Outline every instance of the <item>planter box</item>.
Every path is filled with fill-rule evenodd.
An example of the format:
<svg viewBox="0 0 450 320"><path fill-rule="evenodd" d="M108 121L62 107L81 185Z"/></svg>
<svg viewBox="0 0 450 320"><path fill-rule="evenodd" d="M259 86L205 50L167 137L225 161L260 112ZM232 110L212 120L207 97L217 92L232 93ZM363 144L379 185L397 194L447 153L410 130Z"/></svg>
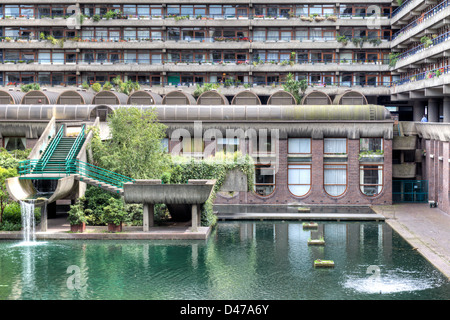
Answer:
<svg viewBox="0 0 450 320"><path fill-rule="evenodd" d="M361 162L375 162L379 163L380 162L384 162L384 155L362 155L359 160Z"/></svg>
<svg viewBox="0 0 450 320"><path fill-rule="evenodd" d="M119 225L118 226L114 224L110 223L108 225L108 232L122 232L122 223Z"/></svg>
<svg viewBox="0 0 450 320"><path fill-rule="evenodd" d="M324 268L333 268L334 266L334 261L330 260L321 260L319 259L314 261L314 268L319 268L317 267Z"/></svg>
<svg viewBox="0 0 450 320"><path fill-rule="evenodd" d="M312 240L308 240L308 245L325 245L325 241L320 239L316 239Z"/></svg>
<svg viewBox="0 0 450 320"><path fill-rule="evenodd" d="M83 224L72 225L70 226L71 228L71 232L81 232L81 233L85 231L86 227L85 223L81 223Z"/></svg>
<svg viewBox="0 0 450 320"><path fill-rule="evenodd" d="M302 225L304 230L305 229L316 229L318 228L318 224L316 223L310 222L312 223L303 223Z"/></svg>

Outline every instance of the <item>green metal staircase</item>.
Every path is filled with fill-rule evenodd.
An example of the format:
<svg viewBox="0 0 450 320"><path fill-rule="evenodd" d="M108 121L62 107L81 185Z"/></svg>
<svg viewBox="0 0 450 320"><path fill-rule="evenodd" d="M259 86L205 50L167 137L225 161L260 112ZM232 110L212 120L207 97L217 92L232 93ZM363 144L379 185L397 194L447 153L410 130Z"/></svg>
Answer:
<svg viewBox="0 0 450 320"><path fill-rule="evenodd" d="M133 179L93 165L79 160L78 161L77 157L85 141L85 126L83 125L80 133L76 138L72 137L64 137L64 125L62 125L57 134L51 140L39 159L22 161L19 165L19 171L20 179L59 179L66 176L73 175L75 179L101 188L110 192L123 194L123 184L127 182L134 182Z"/></svg>

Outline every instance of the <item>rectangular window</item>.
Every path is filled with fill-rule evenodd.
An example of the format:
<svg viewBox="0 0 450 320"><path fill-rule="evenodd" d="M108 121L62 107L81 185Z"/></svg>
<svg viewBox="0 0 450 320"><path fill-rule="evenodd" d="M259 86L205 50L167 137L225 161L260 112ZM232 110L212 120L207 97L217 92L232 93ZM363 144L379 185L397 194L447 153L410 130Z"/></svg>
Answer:
<svg viewBox="0 0 450 320"><path fill-rule="evenodd" d="M218 138L217 141L216 152L233 153L239 150L239 138Z"/></svg>
<svg viewBox="0 0 450 320"><path fill-rule="evenodd" d="M291 154L310 154L311 152L311 139L307 138L289 138L288 141L288 153Z"/></svg>
<svg viewBox="0 0 450 320"><path fill-rule="evenodd" d="M324 153L327 154L346 154L347 152L347 139L343 138L325 138L324 141Z"/></svg>
<svg viewBox="0 0 450 320"><path fill-rule="evenodd" d="M275 167L268 164L255 164L255 183L254 181L255 188L255 193L261 196L265 196L269 195L274 191L275 187Z"/></svg>
<svg viewBox="0 0 450 320"><path fill-rule="evenodd" d="M360 141L360 152L382 152L383 150L383 139L381 138L361 138Z"/></svg>

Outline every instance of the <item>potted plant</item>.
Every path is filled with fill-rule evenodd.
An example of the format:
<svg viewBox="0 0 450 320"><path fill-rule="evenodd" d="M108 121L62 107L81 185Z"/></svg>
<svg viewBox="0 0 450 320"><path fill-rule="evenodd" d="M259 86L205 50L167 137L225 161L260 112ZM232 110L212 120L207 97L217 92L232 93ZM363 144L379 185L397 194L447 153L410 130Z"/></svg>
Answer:
<svg viewBox="0 0 450 320"><path fill-rule="evenodd" d="M126 210L125 212L124 206L122 200L117 199L110 197L108 206L103 208L103 214L102 218L104 222L108 224L108 232L122 232L122 225L125 218Z"/></svg>
<svg viewBox="0 0 450 320"><path fill-rule="evenodd" d="M86 227L87 219L87 214L91 213L93 211L89 209L84 209L84 198L81 198L77 200L76 204L70 206L70 210L68 212L68 217L69 223L71 227L71 232L84 232Z"/></svg>

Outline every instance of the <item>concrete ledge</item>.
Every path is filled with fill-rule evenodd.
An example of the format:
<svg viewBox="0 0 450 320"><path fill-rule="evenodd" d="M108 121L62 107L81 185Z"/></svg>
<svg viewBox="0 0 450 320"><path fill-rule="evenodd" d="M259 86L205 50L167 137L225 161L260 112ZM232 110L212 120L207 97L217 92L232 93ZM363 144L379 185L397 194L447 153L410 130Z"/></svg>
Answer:
<svg viewBox="0 0 450 320"><path fill-rule="evenodd" d="M212 227L198 227L198 232L192 232L190 227L179 226L181 227L155 227L146 232L141 231L143 227L123 227L124 232L116 233L110 233L106 231L108 227L95 227L94 231L91 227L87 227L87 231L83 233L71 233L67 231L56 230L58 231L36 232L36 239L39 240L204 240L208 239ZM22 240L22 232L0 232L0 240Z"/></svg>
<svg viewBox="0 0 450 320"><path fill-rule="evenodd" d="M327 213L318 213L314 214L298 213L297 214L293 213L289 214L289 213L248 213L244 214L222 214L218 215L218 220L294 220L301 221L305 220L309 221L314 220L337 221L385 221L385 216L378 214L364 213L360 214L356 214L348 213L350 214Z"/></svg>

